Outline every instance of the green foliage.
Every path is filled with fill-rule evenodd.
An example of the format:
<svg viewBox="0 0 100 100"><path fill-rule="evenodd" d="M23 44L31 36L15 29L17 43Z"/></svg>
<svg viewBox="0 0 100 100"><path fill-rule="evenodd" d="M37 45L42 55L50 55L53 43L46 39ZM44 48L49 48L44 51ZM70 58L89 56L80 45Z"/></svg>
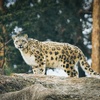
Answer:
<svg viewBox="0 0 100 100"><path fill-rule="evenodd" d="M7 75L11 75L11 73L13 73L12 69L10 68L12 67L4 67L4 74Z"/></svg>
<svg viewBox="0 0 100 100"><path fill-rule="evenodd" d="M8 15L4 15L0 17L0 20L2 20L2 23L6 24L8 34L9 32L10 34L15 27L16 26L22 27L25 32L26 33L30 35L30 37L32 37L41 40L45 40L49 38L49 39L57 41L71 42L72 41L68 38L70 37L75 43L74 35L75 37L77 32L78 34L78 29L76 28L81 27L78 25L81 25L78 14L78 12L81 6L82 2L83 1L77 0L59 0L59 3L55 3L58 1L56 0L41 0L40 4L39 2L38 4L37 0L31 0L29 3L29 0L17 0L15 4L9 8L8 7L8 12L10 12L6 14ZM30 4L34 4L33 5L31 8ZM56 34L56 39L55 37Z"/></svg>

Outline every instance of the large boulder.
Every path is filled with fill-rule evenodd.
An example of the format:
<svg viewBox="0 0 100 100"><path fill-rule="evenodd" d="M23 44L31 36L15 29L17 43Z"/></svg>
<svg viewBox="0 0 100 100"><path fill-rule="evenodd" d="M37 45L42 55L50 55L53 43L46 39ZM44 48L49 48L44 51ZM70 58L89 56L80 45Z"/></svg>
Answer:
<svg viewBox="0 0 100 100"><path fill-rule="evenodd" d="M0 100L100 100L100 79L90 78L85 77L83 78L68 78L64 77L50 76L37 75L27 74L15 74L17 75L9 76L5 76L1 75L0 78Z"/></svg>

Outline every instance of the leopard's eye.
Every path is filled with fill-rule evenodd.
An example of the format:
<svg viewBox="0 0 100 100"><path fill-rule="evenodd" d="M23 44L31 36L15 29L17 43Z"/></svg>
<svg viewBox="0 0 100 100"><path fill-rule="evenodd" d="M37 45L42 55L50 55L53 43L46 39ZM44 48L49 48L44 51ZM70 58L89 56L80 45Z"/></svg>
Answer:
<svg viewBox="0 0 100 100"><path fill-rule="evenodd" d="M15 42L18 43L18 41Z"/></svg>
<svg viewBox="0 0 100 100"><path fill-rule="evenodd" d="M22 42L25 42L25 40L22 40Z"/></svg>
<svg viewBox="0 0 100 100"><path fill-rule="evenodd" d="M24 43L26 43L26 41L24 40L21 41Z"/></svg>

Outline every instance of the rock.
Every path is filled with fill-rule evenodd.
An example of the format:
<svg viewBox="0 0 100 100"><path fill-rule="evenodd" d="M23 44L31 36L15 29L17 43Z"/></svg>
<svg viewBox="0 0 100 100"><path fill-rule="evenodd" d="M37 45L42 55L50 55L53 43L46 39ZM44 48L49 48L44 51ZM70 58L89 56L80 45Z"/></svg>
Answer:
<svg viewBox="0 0 100 100"><path fill-rule="evenodd" d="M83 78L70 78L62 77L52 76L48 76L28 74L17 74L13 76L0 76L0 100L100 100L100 79L90 78L85 77Z"/></svg>

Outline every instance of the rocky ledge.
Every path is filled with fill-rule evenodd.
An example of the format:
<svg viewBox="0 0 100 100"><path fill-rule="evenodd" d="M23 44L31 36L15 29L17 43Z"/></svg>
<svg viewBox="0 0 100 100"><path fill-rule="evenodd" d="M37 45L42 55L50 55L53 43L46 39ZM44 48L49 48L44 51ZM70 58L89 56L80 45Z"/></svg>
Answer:
<svg viewBox="0 0 100 100"><path fill-rule="evenodd" d="M0 78L0 100L100 100L100 79L92 78L88 77L80 78L68 78L64 77L50 76L28 74L15 74L12 76L7 76L1 75Z"/></svg>

